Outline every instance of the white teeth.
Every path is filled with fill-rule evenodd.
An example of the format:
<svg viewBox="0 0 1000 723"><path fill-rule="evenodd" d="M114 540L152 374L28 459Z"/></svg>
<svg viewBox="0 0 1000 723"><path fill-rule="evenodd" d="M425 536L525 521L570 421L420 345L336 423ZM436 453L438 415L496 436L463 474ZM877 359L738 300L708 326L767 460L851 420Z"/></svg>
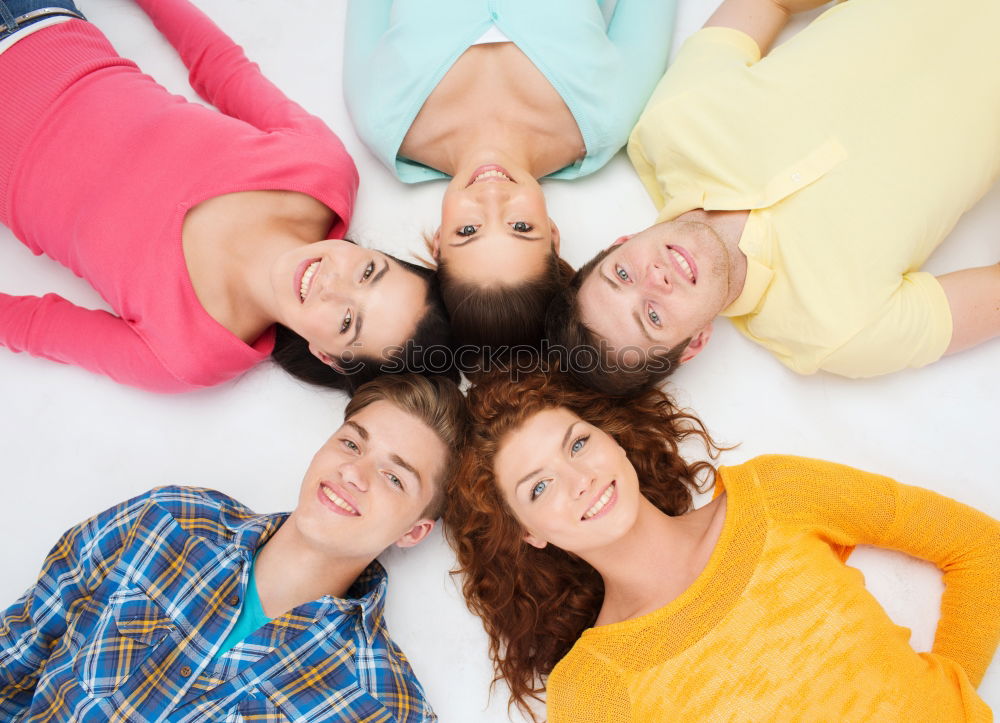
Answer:
<svg viewBox="0 0 1000 723"><path fill-rule="evenodd" d="M353 514L357 515L358 513L353 506L352 506L343 499L337 495L329 488L324 486L322 489L327 498L339 507Z"/></svg>
<svg viewBox="0 0 1000 723"><path fill-rule="evenodd" d="M688 262L684 256L674 249L668 249L671 254L681 267L688 278L690 282L694 283L694 275Z"/></svg>
<svg viewBox="0 0 1000 723"><path fill-rule="evenodd" d="M321 262L319 261L315 261L307 268L302 277L300 287L300 299L304 301L308 292L312 279L318 269Z"/></svg>
<svg viewBox="0 0 1000 723"><path fill-rule="evenodd" d="M614 493L615 485L613 482L594 504L594 505L585 512L583 519L589 519L601 511L610 500Z"/></svg>
<svg viewBox="0 0 1000 723"><path fill-rule="evenodd" d="M507 175L500 171L495 169L493 170L486 171L476 176L472 183L477 182L486 178L495 177L504 179L508 181L512 181Z"/></svg>

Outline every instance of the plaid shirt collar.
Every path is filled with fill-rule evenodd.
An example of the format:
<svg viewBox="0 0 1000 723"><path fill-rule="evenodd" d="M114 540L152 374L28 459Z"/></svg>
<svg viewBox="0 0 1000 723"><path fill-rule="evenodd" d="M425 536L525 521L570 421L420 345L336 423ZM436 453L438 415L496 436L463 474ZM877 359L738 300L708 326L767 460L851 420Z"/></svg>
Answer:
<svg viewBox="0 0 1000 723"><path fill-rule="evenodd" d="M377 560L373 560L362 572L349 589L345 598L328 595L298 607L295 612L317 620L335 610L349 614L357 611L367 639L373 641L382 622L388 582L388 576L384 568ZM275 513L247 518L234 521L232 526L227 525L231 531L231 544L240 549L248 562L253 560L254 555L289 517L289 513Z"/></svg>

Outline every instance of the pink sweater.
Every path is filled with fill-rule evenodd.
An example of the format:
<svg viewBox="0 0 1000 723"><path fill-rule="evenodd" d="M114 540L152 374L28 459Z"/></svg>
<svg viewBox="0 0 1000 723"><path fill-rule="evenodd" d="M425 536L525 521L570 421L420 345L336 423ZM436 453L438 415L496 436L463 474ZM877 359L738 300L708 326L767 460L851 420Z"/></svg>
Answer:
<svg viewBox="0 0 1000 723"><path fill-rule="evenodd" d="M196 299L183 255L180 230L187 211L205 199L246 190L291 190L308 194L331 208L338 217L328 237L341 237L347 228L358 182L356 168L341 142L324 123L284 96L213 22L185 0L136 0L180 55L189 70L192 87L222 113L172 95L116 52L94 25L74 19L31 34L0 55L0 77L16 79L5 84L0 115L0 219L36 254L46 253L89 281L118 314L81 308L52 293L42 297L0 295L0 343L10 349L86 368L122 383L160 392L177 392L223 383L267 357L274 346L272 330L249 346L212 319Z"/></svg>

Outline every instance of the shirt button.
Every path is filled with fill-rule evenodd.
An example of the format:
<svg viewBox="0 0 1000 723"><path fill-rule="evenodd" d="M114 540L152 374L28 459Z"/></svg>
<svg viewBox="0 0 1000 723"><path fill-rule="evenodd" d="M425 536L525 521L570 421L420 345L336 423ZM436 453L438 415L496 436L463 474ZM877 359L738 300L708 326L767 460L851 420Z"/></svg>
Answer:
<svg viewBox="0 0 1000 723"><path fill-rule="evenodd" d="M792 181L797 183L801 181L802 176L800 172L796 172L791 175L791 177Z"/></svg>
<svg viewBox="0 0 1000 723"><path fill-rule="evenodd" d="M491 12L491 18L493 21L497 21L498 19L498 13L494 12Z"/></svg>
<svg viewBox="0 0 1000 723"><path fill-rule="evenodd" d="M192 674L192 670L189 666L185 665L179 669L180 676L187 678Z"/></svg>
<svg viewBox="0 0 1000 723"><path fill-rule="evenodd" d="M228 598L227 602L230 606L235 607L239 605L240 601L239 596L234 594Z"/></svg>

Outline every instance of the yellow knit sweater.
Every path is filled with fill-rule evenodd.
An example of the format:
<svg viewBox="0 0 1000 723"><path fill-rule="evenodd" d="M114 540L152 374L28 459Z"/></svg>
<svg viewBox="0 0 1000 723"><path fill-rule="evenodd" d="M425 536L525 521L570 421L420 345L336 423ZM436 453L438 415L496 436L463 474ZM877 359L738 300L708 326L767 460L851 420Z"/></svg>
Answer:
<svg viewBox="0 0 1000 723"><path fill-rule="evenodd" d="M547 680L549 723L772 721L867 721L906 722L992 721L992 713L975 692L1000 638L1000 523L979 512L929 491L899 484L889 479L831 463L786 456L768 456L719 471L719 486L729 494L722 533L705 569L692 586L665 607L636 619L588 629ZM895 625L864 586L861 573L843 563L856 543L896 549L933 562L944 572L945 590L932 653L915 653L909 644L909 630Z"/></svg>

